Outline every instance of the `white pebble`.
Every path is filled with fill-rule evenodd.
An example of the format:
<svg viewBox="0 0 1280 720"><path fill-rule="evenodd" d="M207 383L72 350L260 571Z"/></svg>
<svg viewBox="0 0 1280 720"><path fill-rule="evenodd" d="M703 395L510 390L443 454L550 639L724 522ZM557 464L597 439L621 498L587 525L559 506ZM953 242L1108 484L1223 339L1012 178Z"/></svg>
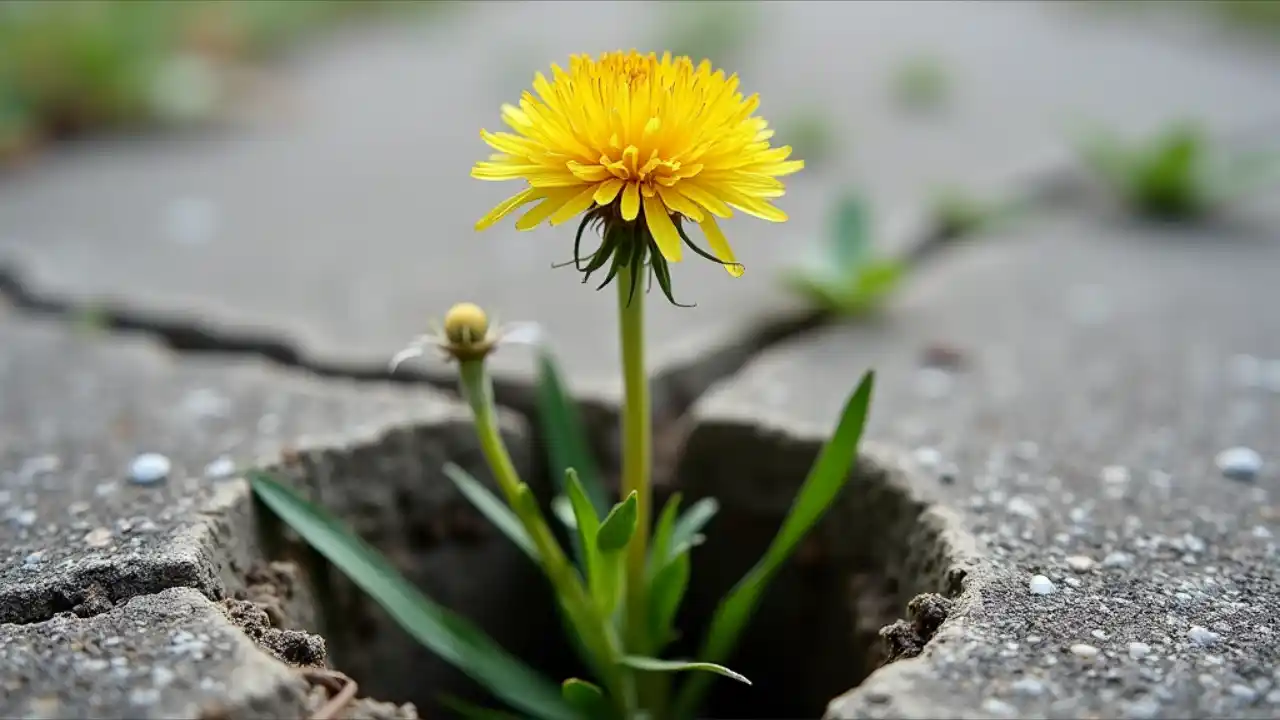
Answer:
<svg viewBox="0 0 1280 720"><path fill-rule="evenodd" d="M1047 595L1052 593L1055 589L1054 585L1050 579L1043 575L1036 575L1031 578L1029 585L1030 592L1035 595Z"/></svg>
<svg viewBox="0 0 1280 720"><path fill-rule="evenodd" d="M1127 467L1116 465L1104 467L1101 473L1101 478L1104 483L1111 485L1120 485L1130 482L1130 473Z"/></svg>
<svg viewBox="0 0 1280 720"><path fill-rule="evenodd" d="M204 474L207 479L216 480L220 480L229 478L236 473L235 463L230 457L222 456L208 464L204 470Z"/></svg>
<svg viewBox="0 0 1280 720"><path fill-rule="evenodd" d="M1261 472L1263 462L1261 456L1255 451L1246 447L1233 447L1219 453L1216 457L1215 462L1222 475L1230 479L1245 481L1251 481Z"/></svg>
<svg viewBox="0 0 1280 720"><path fill-rule="evenodd" d="M996 698L987 698L983 703L983 710L992 715L1009 717L1014 716L1017 712L1016 708L1007 703Z"/></svg>
<svg viewBox="0 0 1280 720"><path fill-rule="evenodd" d="M105 527L100 527L90 531L84 536L83 540L88 547L99 548L109 545L112 541L112 531Z"/></svg>
<svg viewBox="0 0 1280 720"><path fill-rule="evenodd" d="M1074 644L1070 647L1070 652L1074 655L1082 659L1091 660L1097 657L1099 653L1099 649L1089 644L1080 643Z"/></svg>
<svg viewBox="0 0 1280 720"><path fill-rule="evenodd" d="M13 519L19 526L28 527L34 525L38 518L37 511L28 509L16 512L12 515Z"/></svg>
<svg viewBox="0 0 1280 720"><path fill-rule="evenodd" d="M1256 699L1257 693L1254 689L1242 684L1233 684L1228 689L1229 693L1236 698L1244 702L1251 702Z"/></svg>
<svg viewBox="0 0 1280 720"><path fill-rule="evenodd" d="M1108 636L1106 632L1100 629L1096 629L1091 632L1091 636L1098 640L1103 641L1107 640Z"/></svg>
<svg viewBox="0 0 1280 720"><path fill-rule="evenodd" d="M1151 649L1149 645L1142 642L1134 641L1129 643L1128 648L1128 653L1131 659L1135 660L1139 660L1148 655Z"/></svg>
<svg viewBox="0 0 1280 720"><path fill-rule="evenodd" d="M136 457L129 466L129 479L136 484L148 485L160 482L167 478L171 470L171 462L168 457L157 453L145 453Z"/></svg>
<svg viewBox="0 0 1280 720"><path fill-rule="evenodd" d="M1078 555L1066 558L1066 563L1071 570L1078 573L1083 573L1087 572L1093 568L1095 564L1094 560L1086 556Z"/></svg>
<svg viewBox="0 0 1280 720"><path fill-rule="evenodd" d="M1011 689L1018 694L1035 697L1043 694L1045 688L1042 682L1034 678L1024 676L1015 681L1011 685Z"/></svg>
<svg viewBox="0 0 1280 720"><path fill-rule="evenodd" d="M1221 635L1201 626L1193 626L1188 632L1188 638L1194 643L1200 646L1210 646L1215 644L1221 640Z"/></svg>
<svg viewBox="0 0 1280 720"><path fill-rule="evenodd" d="M1120 551L1114 551L1105 556L1102 563L1104 567L1128 567L1132 564L1133 560L1132 556L1127 553Z"/></svg>
<svg viewBox="0 0 1280 720"><path fill-rule="evenodd" d="M920 469L932 470L938 467L942 461L941 453L937 449L930 447L921 447L916 449L913 455L915 463Z"/></svg>

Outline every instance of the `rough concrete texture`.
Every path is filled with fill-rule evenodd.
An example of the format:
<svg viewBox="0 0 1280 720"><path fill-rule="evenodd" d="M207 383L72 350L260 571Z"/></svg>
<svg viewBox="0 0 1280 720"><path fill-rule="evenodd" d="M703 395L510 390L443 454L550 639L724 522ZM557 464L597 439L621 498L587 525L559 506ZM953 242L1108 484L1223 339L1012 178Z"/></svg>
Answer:
<svg viewBox="0 0 1280 720"><path fill-rule="evenodd" d="M441 601L483 619L498 612L484 598L529 565L467 506L439 469L450 460L487 480L467 410L457 402L425 388L322 380L261 362L221 357L179 358L146 338L98 335L10 315L0 325L0 518L0 623L42 623L67 610L84 619L99 615L134 597L186 586L213 600L236 598L261 606L273 628L244 628L270 652L296 663L316 654L306 638L283 631L328 630L336 658L372 679L362 686L376 692L379 682L411 684L401 672L373 673L379 660L362 654L360 639L377 636L379 651L408 653L415 645L341 578L322 575L319 566L255 512L248 486L233 470L257 463L270 464L339 514ZM144 452L164 454L172 466L166 480L139 485L131 476L131 464ZM502 419L518 467L528 470L527 436L514 415ZM316 601L342 604L345 627L318 627ZM417 666L413 682L442 671L437 663ZM284 563L266 563L280 551L306 570ZM6 625L0 636L19 631L21 625Z"/></svg>
<svg viewBox="0 0 1280 720"><path fill-rule="evenodd" d="M908 450L898 461L913 494L959 514L984 551L985 562L968 574L947 621L920 657L891 664L829 706L828 717L1274 717L1280 709L1276 544L1280 438L1280 316L1268 311L1280 301L1280 226L1273 211L1239 215L1233 223L1201 228L1159 228L1097 214L1045 216L979 240L920 270L879 323L834 327L790 341L762 355L699 403L689 451L730 432L819 439L829 430L843 397L867 367L879 371L869 437ZM742 442L731 461L733 483L747 488L781 481L768 475L768 444ZM1252 480L1230 479L1214 464L1219 452L1238 445L1260 452L1265 464ZM935 577L906 575L903 594L939 590ZM892 569L899 557L883 552L877 560ZM849 494L864 494L868 487L855 481ZM729 488L729 477L701 481ZM701 470L714 473L716 464L705 458Z"/></svg>
<svg viewBox="0 0 1280 720"><path fill-rule="evenodd" d="M0 625L0 666L3 670L0 716L52 719L72 717L128 718L274 718L301 717L305 714L307 683L288 667L263 653L209 599L192 588L171 588L155 594L136 597L107 612L85 619L68 614L28 625Z"/></svg>
<svg viewBox="0 0 1280 720"><path fill-rule="evenodd" d="M307 361L327 366L375 368L457 300L478 301L504 319L545 323L577 390L616 393L616 346L614 298L579 284L572 270L548 268L570 256L572 226L519 234L510 222L477 236L472 224L517 185L470 180L469 167L489 152L478 138L478 128L500 129L499 108L527 87L534 71L575 52L668 45L688 22L686 6L667 3L544 3L470 3L431 28L410 22L349 32L291 65L244 124L201 137L90 142L49 155L0 196L0 259L36 298L111 305L138 318L195 324L211 332L261 339L293 348ZM761 93L763 111L786 141L808 106L829 123L839 142L793 179L780 205L793 217L787 225L735 219L727 230L749 272L738 282L710 263L690 261L675 269L677 298L700 305L696 313L672 308L654 295L649 358L659 377L705 362L724 372L743 360L758 320L788 309L771 276L826 227L829 202L853 178L887 221L903 204L918 208L938 184L961 183L975 191L1060 150L1081 123L1135 131L1191 114L1226 132L1280 116L1276 59L1223 40L1153 27L1151 23L1069 10L1056 3L943 4L790 2L748 5L756 29L721 63L741 72L745 89ZM894 71L923 53L952 67L951 98L940 113L904 115L891 98ZM507 378L528 378L533 364L520 352L507 350L494 360ZM699 385L709 374L675 375L679 383Z"/></svg>

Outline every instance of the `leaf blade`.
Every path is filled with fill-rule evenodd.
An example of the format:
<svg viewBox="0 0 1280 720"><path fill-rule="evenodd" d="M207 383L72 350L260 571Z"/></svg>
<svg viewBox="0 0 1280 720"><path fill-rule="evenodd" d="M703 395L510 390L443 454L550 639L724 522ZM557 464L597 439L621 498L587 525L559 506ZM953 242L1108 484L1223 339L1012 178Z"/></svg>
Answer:
<svg viewBox="0 0 1280 720"><path fill-rule="evenodd" d="M590 451L586 431L575 405L566 392L562 376L552 353L544 348L538 353L537 409L541 424L546 433L551 474L561 486L557 492L565 491L562 480L567 469L574 467L598 516L608 512L609 507L601 473Z"/></svg>
<svg viewBox="0 0 1280 720"><path fill-rule="evenodd" d="M497 697L512 706L546 720L579 720L576 712L562 700L558 688L509 654L464 618L431 601L409 583L375 550L341 526L328 512L305 501L291 490L263 472L250 472L249 477L252 489L262 502L381 606L412 636L438 656L483 685Z"/></svg>
<svg viewBox="0 0 1280 720"><path fill-rule="evenodd" d="M444 464L444 472L468 501L492 524L504 534L532 560L538 563L538 554L533 542L513 511L484 485L458 465L451 462Z"/></svg>
<svg viewBox="0 0 1280 720"><path fill-rule="evenodd" d="M703 671L731 678L748 685L753 684L745 676L719 664L696 661L670 660L641 656L625 656L622 660L622 664L637 670L653 672Z"/></svg>
<svg viewBox="0 0 1280 720"><path fill-rule="evenodd" d="M854 462L865 425L874 385L874 371L868 371L846 403L835 431L824 445L796 497L791 508L765 554L733 588L716 609L698 655L704 662L719 662L730 653L769 582L809 530L827 510L847 481ZM695 676L683 686L676 700L676 717L691 717L706 690L708 680L707 676Z"/></svg>

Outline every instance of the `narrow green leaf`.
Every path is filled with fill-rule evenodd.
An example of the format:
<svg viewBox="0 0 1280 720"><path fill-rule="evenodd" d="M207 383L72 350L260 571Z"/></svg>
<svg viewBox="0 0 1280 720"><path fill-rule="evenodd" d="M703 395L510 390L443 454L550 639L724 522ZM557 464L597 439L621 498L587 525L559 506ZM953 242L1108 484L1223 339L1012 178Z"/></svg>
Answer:
<svg viewBox="0 0 1280 720"><path fill-rule="evenodd" d="M618 552L625 548L635 533L637 525L637 493L633 490L631 494L613 508L601 523L596 539L597 548L604 553Z"/></svg>
<svg viewBox="0 0 1280 720"><path fill-rule="evenodd" d="M608 511L608 495L602 481L602 476L589 449L588 437L575 405L565 390L565 385L553 355L548 349L539 352L539 374L537 386L537 407L541 426L546 434L551 475L559 482L568 468L575 468L584 488L599 516ZM563 493L563 486L558 490Z"/></svg>
<svg viewBox="0 0 1280 720"><path fill-rule="evenodd" d="M677 555L655 574L650 584L649 597L649 629L650 647L655 654L674 639L673 626L689 582L691 564L689 555L687 551Z"/></svg>
<svg viewBox="0 0 1280 720"><path fill-rule="evenodd" d="M724 676L751 686L750 681L744 676L723 666L714 663L677 660L667 660L649 657L635 656L627 656L622 659L623 664L634 669L645 671L656 672L702 671Z"/></svg>
<svg viewBox="0 0 1280 720"><path fill-rule="evenodd" d="M519 520L511 509L486 487L466 471L456 464L450 462L445 464L443 470L463 495L496 527L536 563L538 559L537 550Z"/></svg>
<svg viewBox="0 0 1280 720"><path fill-rule="evenodd" d="M836 208L830 239L830 253L829 262L836 267L845 270L853 268L861 264L871 247L868 213L865 202L855 195L850 194L841 199Z"/></svg>
<svg viewBox="0 0 1280 720"><path fill-rule="evenodd" d="M648 571L651 578L661 571L668 561L672 535L682 496L680 492L675 492L669 498L659 515L652 534L648 563Z"/></svg>
<svg viewBox="0 0 1280 720"><path fill-rule="evenodd" d="M718 513L719 507L718 502L713 498L707 497L699 500L689 507L676 523L671 535L671 540L667 557L668 561L676 555L697 543L696 538L709 521Z"/></svg>
<svg viewBox="0 0 1280 720"><path fill-rule="evenodd" d="M572 532L577 532L577 523L573 507L569 498L565 495L558 495L551 501L551 508L553 513L563 526L568 530Z"/></svg>
<svg viewBox="0 0 1280 720"><path fill-rule="evenodd" d="M589 682L576 678L569 678L562 683L562 695L566 702L578 710L586 717L592 720L603 720L609 716L610 708L607 700L601 688Z"/></svg>
<svg viewBox="0 0 1280 720"><path fill-rule="evenodd" d="M800 489L786 518L764 555L721 602L714 615L699 656L703 661L720 662L731 653L768 584L806 534L828 509L850 477L870 405L874 383L874 371L868 371L846 404L834 433L825 444ZM676 717L693 717L708 684L705 676L695 676L682 687L676 701Z"/></svg>
<svg viewBox="0 0 1280 720"><path fill-rule="evenodd" d="M585 547L595 548L596 538L600 526L600 522L593 506L575 470L571 468L566 471L566 492L570 507L574 517L574 525Z"/></svg>
<svg viewBox="0 0 1280 720"><path fill-rule="evenodd" d="M566 704L555 686L499 647L481 631L464 618L432 602L409 583L374 549L346 529L326 511L309 503L265 473L249 472L249 482L262 502L380 605L411 635L438 656L456 667L513 707L544 720L580 720L576 712Z"/></svg>

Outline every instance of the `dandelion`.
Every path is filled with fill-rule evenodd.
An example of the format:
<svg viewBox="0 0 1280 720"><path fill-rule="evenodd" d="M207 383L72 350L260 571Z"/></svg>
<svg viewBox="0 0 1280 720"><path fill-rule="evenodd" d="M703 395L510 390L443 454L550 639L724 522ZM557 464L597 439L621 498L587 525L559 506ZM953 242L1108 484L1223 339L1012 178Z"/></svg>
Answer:
<svg viewBox="0 0 1280 720"><path fill-rule="evenodd" d="M518 106L503 105L502 118L515 133L481 131L481 138L499 153L475 165L471 176L484 180L524 180L529 186L498 205L476 224L477 231L487 229L519 208L536 203L515 222L518 230L530 230L547 220L554 227L581 215L573 261L587 276L612 259L607 284L623 266L639 267L647 262L670 299L668 263L681 261L683 244L701 256L719 262L735 277L744 273L718 223L736 210L773 222L784 222L788 216L770 202L786 192L781 177L803 169L803 160L788 160L791 147L769 147L773 133L764 119L755 116L759 96L742 96L737 75L726 76L705 60L696 66L689 58L631 52L571 56L567 72L553 64L551 79L536 73L532 92L524 93ZM584 259L579 251L583 229L593 224L601 228L601 247ZM698 224L711 252L692 243L684 227L687 222Z"/></svg>

